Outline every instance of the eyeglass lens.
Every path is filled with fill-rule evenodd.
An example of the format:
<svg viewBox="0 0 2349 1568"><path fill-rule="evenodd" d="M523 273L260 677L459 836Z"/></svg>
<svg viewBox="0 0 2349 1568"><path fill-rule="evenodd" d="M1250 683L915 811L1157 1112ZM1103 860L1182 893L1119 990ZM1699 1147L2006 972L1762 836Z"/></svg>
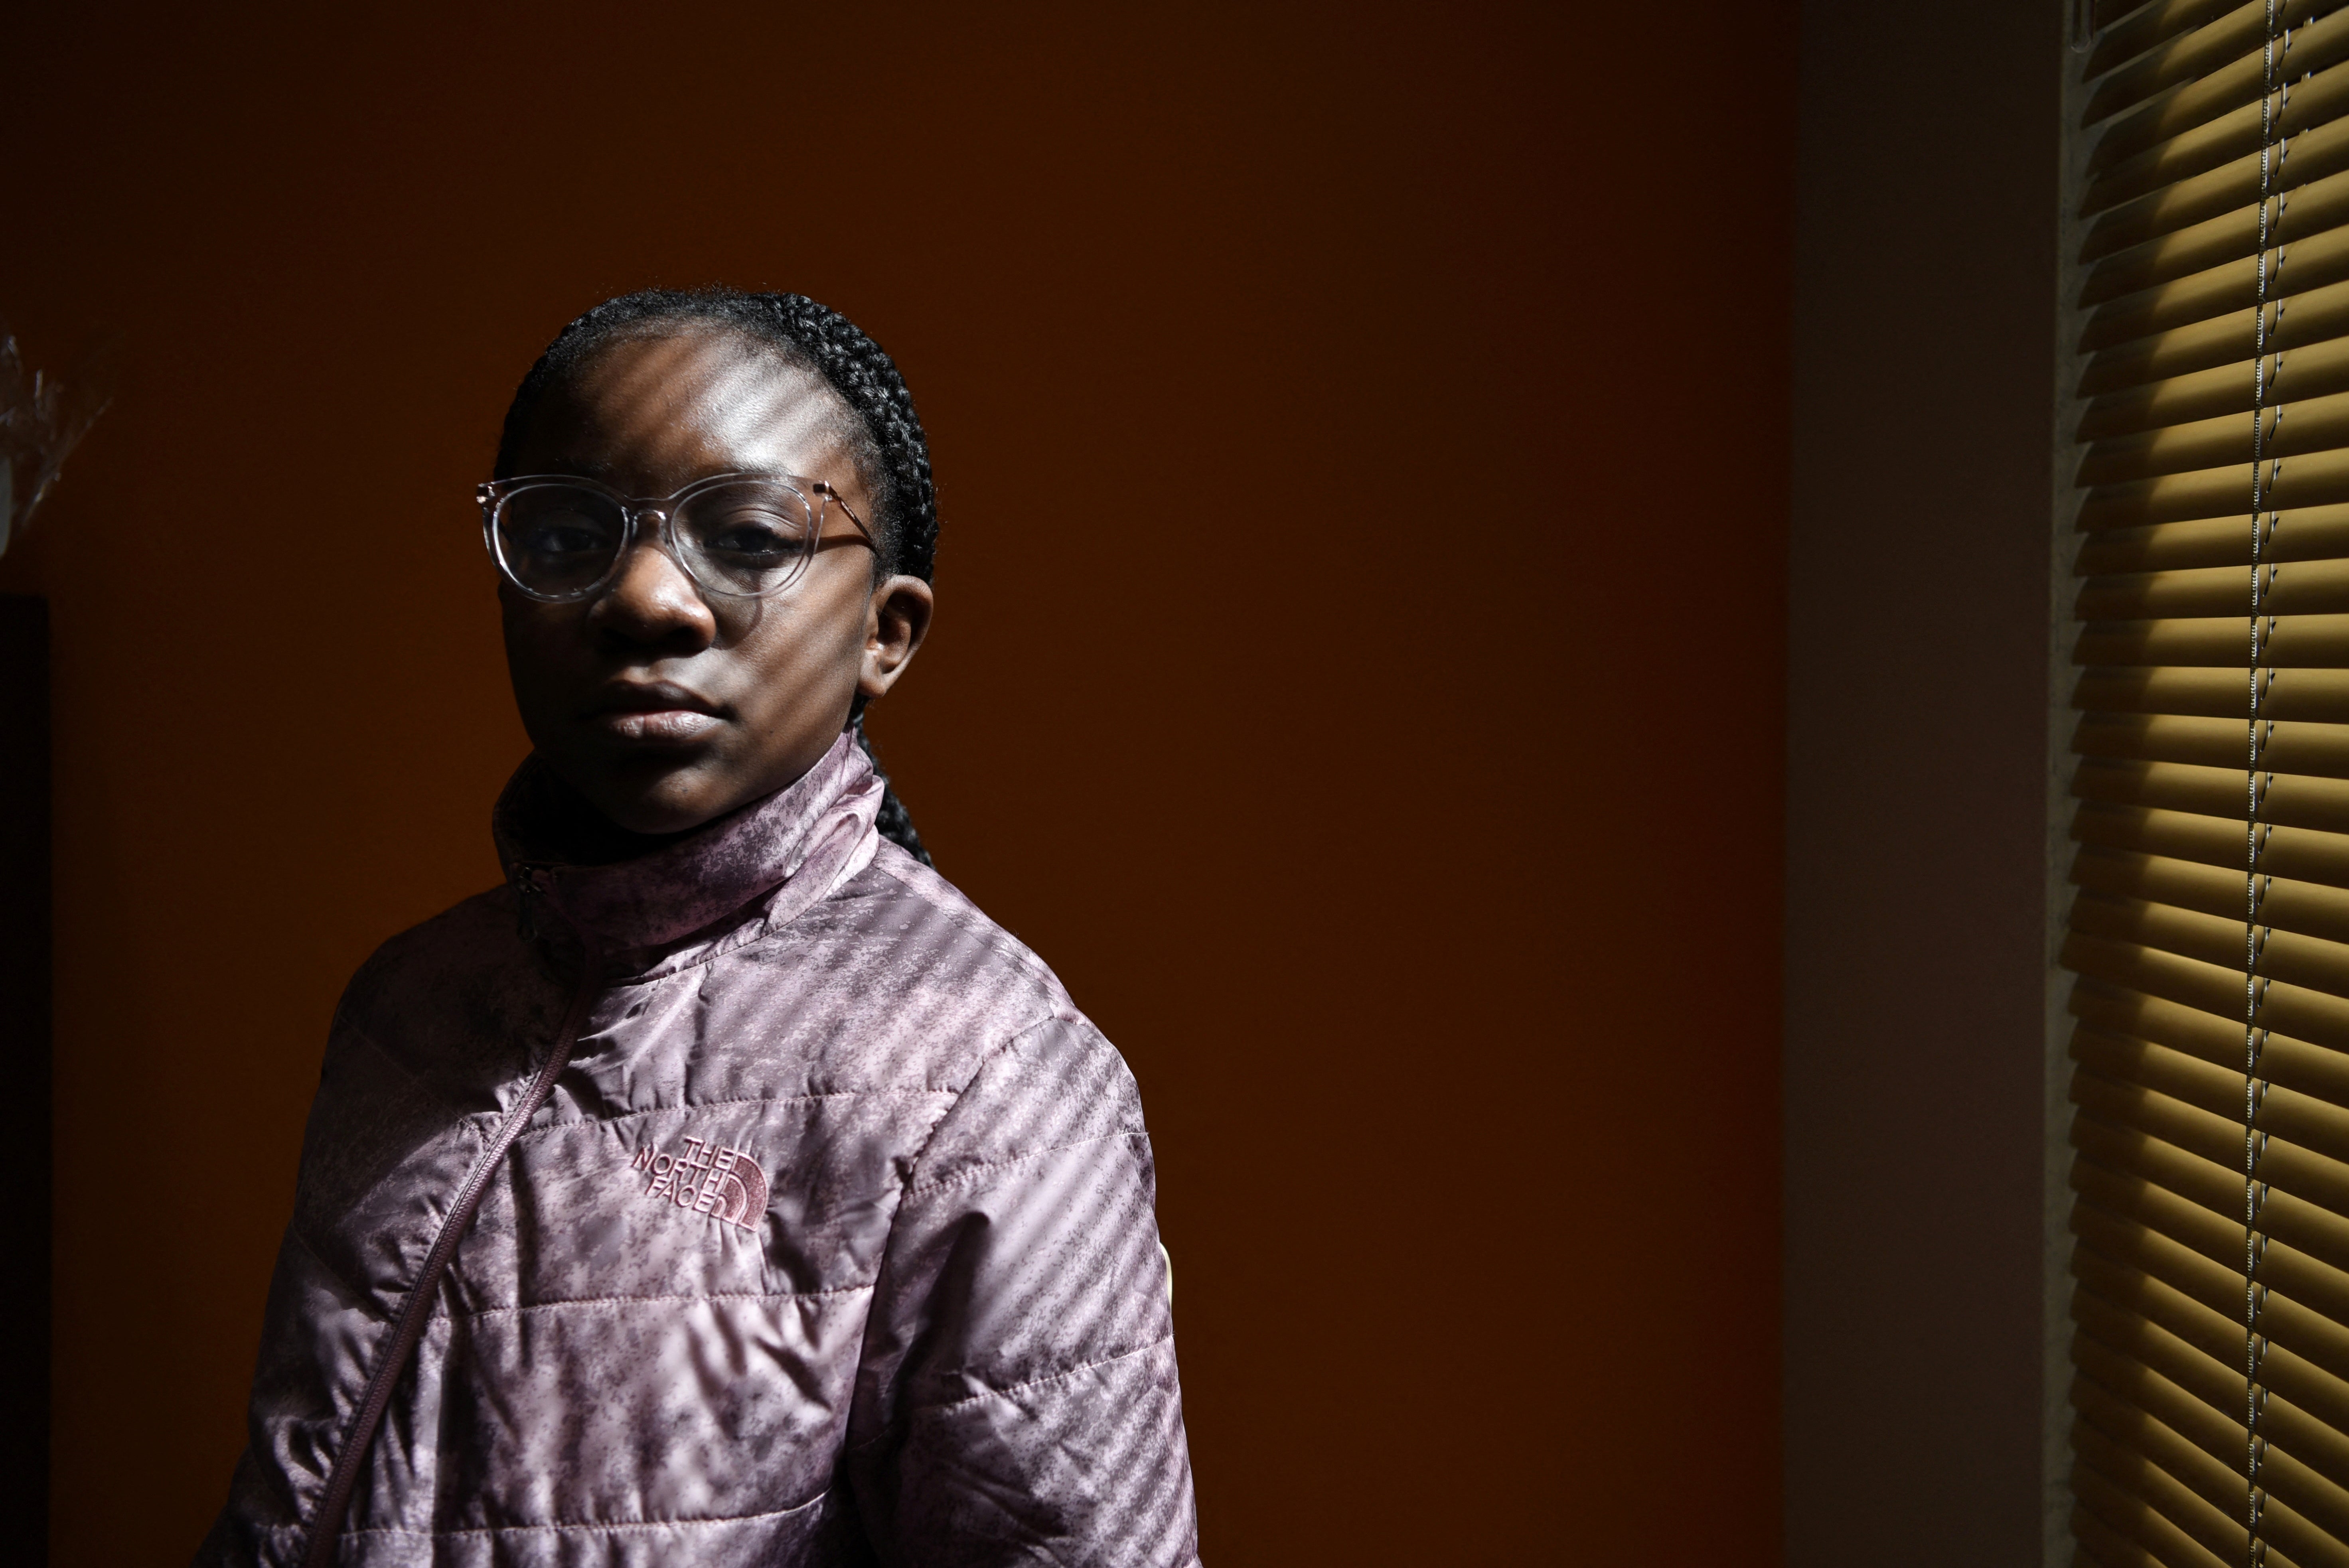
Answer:
<svg viewBox="0 0 2349 1568"><path fill-rule="evenodd" d="M748 478L697 490L677 508L671 526L682 567L705 590L730 595L760 595L780 591L805 562L814 538L814 520L806 499L792 486ZM572 598L589 593L611 572L626 534L624 510L611 496L587 487L550 483L523 487L501 500L493 521L502 562L523 588L549 598Z"/></svg>

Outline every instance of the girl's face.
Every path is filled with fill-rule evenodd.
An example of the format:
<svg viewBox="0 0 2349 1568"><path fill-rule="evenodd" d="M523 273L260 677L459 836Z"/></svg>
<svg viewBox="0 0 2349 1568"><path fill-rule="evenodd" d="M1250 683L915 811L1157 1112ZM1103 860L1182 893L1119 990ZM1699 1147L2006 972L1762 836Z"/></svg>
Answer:
<svg viewBox="0 0 2349 1568"><path fill-rule="evenodd" d="M704 595L660 545L657 530L641 530L613 582L597 596L578 603L540 603L501 581L504 639L519 714L538 754L614 824L639 833L687 830L797 779L842 733L854 696L881 696L895 681L925 636L934 602L927 583L906 575L875 581L873 557L854 524L833 507L814 557L792 586L763 600ZM828 482L868 524L875 514L843 434L854 416L818 377L726 330L682 326L672 335L618 341L603 348L543 397L514 454L513 473L585 475L634 496L667 496L695 480L728 471L791 474Z"/></svg>

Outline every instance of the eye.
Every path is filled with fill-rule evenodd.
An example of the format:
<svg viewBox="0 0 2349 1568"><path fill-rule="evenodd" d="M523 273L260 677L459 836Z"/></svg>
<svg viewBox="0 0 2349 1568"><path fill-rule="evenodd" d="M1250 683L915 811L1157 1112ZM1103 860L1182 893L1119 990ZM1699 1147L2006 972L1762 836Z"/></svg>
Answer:
<svg viewBox="0 0 2349 1568"><path fill-rule="evenodd" d="M609 531L593 520L574 513L536 517L527 521L517 542L524 552L533 555L551 557L590 553L609 549Z"/></svg>
<svg viewBox="0 0 2349 1568"><path fill-rule="evenodd" d="M516 492L499 511L496 520L501 556L510 574L529 592L558 595L574 593L591 584L608 566L626 531L622 512L605 497L567 485L533 485Z"/></svg>
<svg viewBox="0 0 2349 1568"><path fill-rule="evenodd" d="M735 506L703 522L698 531L701 547L710 553L747 562L781 562L800 552L804 535L803 526L792 516L771 508Z"/></svg>

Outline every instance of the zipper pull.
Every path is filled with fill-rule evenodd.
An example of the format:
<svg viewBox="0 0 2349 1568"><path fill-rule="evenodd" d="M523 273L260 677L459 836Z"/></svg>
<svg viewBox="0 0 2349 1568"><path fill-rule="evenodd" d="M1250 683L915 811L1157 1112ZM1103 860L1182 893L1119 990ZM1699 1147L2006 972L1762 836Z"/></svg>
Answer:
<svg viewBox="0 0 2349 1568"><path fill-rule="evenodd" d="M542 934L536 915L537 899L552 899L554 885L554 872L546 867L522 865L516 867L512 879L517 896L518 933L525 940L537 940Z"/></svg>

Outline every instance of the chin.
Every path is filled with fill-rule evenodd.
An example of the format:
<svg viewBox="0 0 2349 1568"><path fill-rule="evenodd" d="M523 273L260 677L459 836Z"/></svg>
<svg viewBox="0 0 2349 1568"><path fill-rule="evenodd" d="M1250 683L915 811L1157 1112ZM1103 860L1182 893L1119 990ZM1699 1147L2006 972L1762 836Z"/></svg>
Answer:
<svg viewBox="0 0 2349 1568"><path fill-rule="evenodd" d="M616 825L628 831L647 835L667 835L684 832L701 826L730 810L730 804L698 789L673 792L664 790L647 795L626 792L596 804Z"/></svg>
<svg viewBox="0 0 2349 1568"><path fill-rule="evenodd" d="M597 810L620 829L638 834L667 835L690 830L726 812L734 803L721 779L713 779L693 765L647 758L605 772L593 789L585 791Z"/></svg>

